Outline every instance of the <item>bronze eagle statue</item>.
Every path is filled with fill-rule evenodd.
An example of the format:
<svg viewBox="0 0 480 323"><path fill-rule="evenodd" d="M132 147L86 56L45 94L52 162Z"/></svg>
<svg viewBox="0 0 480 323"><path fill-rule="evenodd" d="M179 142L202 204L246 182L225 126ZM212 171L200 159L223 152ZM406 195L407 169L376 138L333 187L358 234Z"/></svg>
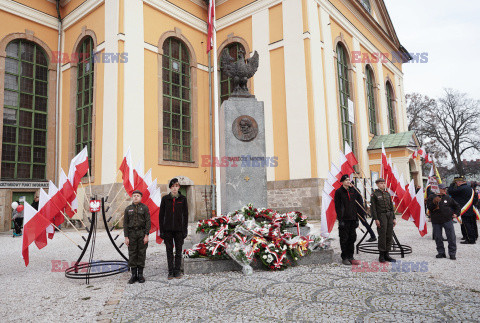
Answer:
<svg viewBox="0 0 480 323"><path fill-rule="evenodd" d="M248 89L247 84L249 78L253 77L258 68L259 62L259 56L256 50L250 59L245 59L245 53L243 49L240 49L238 55L238 61L231 57L227 49L225 49L222 54L221 59L221 69L228 77L232 79L233 83L233 90L229 97L250 97L254 96L250 94Z"/></svg>

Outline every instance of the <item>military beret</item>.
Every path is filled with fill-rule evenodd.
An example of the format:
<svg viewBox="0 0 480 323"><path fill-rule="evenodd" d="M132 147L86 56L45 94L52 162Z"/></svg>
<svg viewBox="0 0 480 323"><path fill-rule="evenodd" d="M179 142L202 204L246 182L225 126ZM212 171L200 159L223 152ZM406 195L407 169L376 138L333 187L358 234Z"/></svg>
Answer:
<svg viewBox="0 0 480 323"><path fill-rule="evenodd" d="M132 197L134 193L135 194L139 194L139 195L143 196L143 193L139 190L134 190L132 193Z"/></svg>
<svg viewBox="0 0 480 323"><path fill-rule="evenodd" d="M345 174L343 175L342 176L340 180L340 182L344 182L345 180L349 178L349 176Z"/></svg>
<svg viewBox="0 0 480 323"><path fill-rule="evenodd" d="M381 182L386 182L385 179L381 178L379 178L374 182L377 184Z"/></svg>

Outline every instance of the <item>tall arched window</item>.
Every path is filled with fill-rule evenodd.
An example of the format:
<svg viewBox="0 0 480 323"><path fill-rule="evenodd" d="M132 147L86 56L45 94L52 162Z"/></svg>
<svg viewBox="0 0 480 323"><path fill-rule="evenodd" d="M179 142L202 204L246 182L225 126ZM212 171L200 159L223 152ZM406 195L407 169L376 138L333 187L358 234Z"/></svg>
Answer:
<svg viewBox="0 0 480 323"><path fill-rule="evenodd" d="M177 38L173 37L168 37L163 44L162 72L163 84L163 152L164 160L181 161L188 162L192 161L192 146L191 142L192 138L191 131L192 127L191 116L191 97L190 58L186 44Z"/></svg>
<svg viewBox="0 0 480 323"><path fill-rule="evenodd" d="M228 99L233 89L232 88L233 83L231 79L222 71L221 70L220 77L220 101L221 99L220 105L224 101ZM241 49L245 54L245 49L243 45L242 44L238 42L234 42L227 46L224 50L227 50L232 58L237 59L239 58L239 53Z"/></svg>
<svg viewBox="0 0 480 323"><path fill-rule="evenodd" d="M394 102L393 90L391 85L388 81L386 85L386 90L387 104L388 114L389 132L392 134L396 133L395 123L394 106Z"/></svg>
<svg viewBox="0 0 480 323"><path fill-rule="evenodd" d="M19 39L9 43L6 48L4 98L3 131L1 174L2 179L11 179L46 180L47 119L48 87L48 65L47 56L40 46L27 40Z"/></svg>
<svg viewBox="0 0 480 323"><path fill-rule="evenodd" d="M374 77L372 68L368 64L366 67L367 81L366 80L367 89L367 98L369 117L369 123L370 133L377 135L377 122L376 115L375 94Z"/></svg>
<svg viewBox="0 0 480 323"><path fill-rule="evenodd" d="M338 79L339 99L340 105L341 125L343 140L343 142L348 142L352 149L354 149L353 128L353 124L349 120L349 116L348 101L350 97L349 83L347 54L345 48L339 43L336 48L337 54L337 67Z"/></svg>
<svg viewBox="0 0 480 323"><path fill-rule="evenodd" d="M94 61L92 53L93 53L94 46L92 37L87 36L80 44L77 51L78 57L77 92L76 119L76 131L75 150L77 155L86 145L88 150L89 165L91 168L92 144L92 127L94 80Z"/></svg>

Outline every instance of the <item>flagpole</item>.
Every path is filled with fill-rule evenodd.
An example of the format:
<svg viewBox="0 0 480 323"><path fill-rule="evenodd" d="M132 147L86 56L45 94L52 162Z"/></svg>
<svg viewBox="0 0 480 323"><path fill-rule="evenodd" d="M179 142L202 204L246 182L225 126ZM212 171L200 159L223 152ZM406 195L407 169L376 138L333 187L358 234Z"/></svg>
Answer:
<svg viewBox="0 0 480 323"><path fill-rule="evenodd" d="M74 244L81 250L83 250L83 248L79 245L67 235L59 228L52 222L51 221L51 225L61 233Z"/></svg>
<svg viewBox="0 0 480 323"><path fill-rule="evenodd" d="M208 68L209 90L209 126L210 132L209 130L210 146L210 163L211 161L210 170L210 176L211 198L211 211L216 210L215 204L216 206L215 199L216 199L214 185L213 169L214 163L213 148L213 135L212 131L213 131L212 99L212 76L211 57L212 55L211 50L208 50Z"/></svg>
<svg viewBox="0 0 480 323"><path fill-rule="evenodd" d="M68 222L76 231L81 237L85 242L87 240L84 237L79 231L73 224L70 220L65 214L63 211L60 211L64 217Z"/></svg>
<svg viewBox="0 0 480 323"><path fill-rule="evenodd" d="M215 154L216 160L220 161L220 141L219 118L219 109L218 86L218 67L217 52L216 29L215 4L215 0L209 0L213 2L213 30L212 34L213 38L213 95L214 106L215 126ZM215 163L215 177L216 205L216 216L220 216L222 214L221 195L221 180L220 167L219 163Z"/></svg>
<svg viewBox="0 0 480 323"><path fill-rule="evenodd" d="M116 174L114 178L115 178L115 180L112 184L106 197L105 203L107 201L113 187L116 182L116 179L120 170L117 170Z"/></svg>

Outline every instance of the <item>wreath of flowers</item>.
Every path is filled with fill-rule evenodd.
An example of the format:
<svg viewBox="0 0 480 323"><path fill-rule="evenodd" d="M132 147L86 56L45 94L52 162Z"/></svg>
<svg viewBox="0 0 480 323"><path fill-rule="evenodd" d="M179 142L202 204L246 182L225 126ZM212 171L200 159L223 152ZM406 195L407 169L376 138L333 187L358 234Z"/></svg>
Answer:
<svg viewBox="0 0 480 323"><path fill-rule="evenodd" d="M196 229L196 233L203 233L207 236L199 243L188 249L184 250L184 256L190 258L206 257L212 259L232 259L243 265L248 264L254 259L261 262L267 270L282 270L292 265L300 258L310 253L313 248L326 248L327 244L323 238L309 235L304 236L300 235L300 227L308 226L307 217L300 212L279 213L271 209L258 209L249 204L241 209L221 216L199 221ZM297 228L292 231L287 231L286 228Z"/></svg>

